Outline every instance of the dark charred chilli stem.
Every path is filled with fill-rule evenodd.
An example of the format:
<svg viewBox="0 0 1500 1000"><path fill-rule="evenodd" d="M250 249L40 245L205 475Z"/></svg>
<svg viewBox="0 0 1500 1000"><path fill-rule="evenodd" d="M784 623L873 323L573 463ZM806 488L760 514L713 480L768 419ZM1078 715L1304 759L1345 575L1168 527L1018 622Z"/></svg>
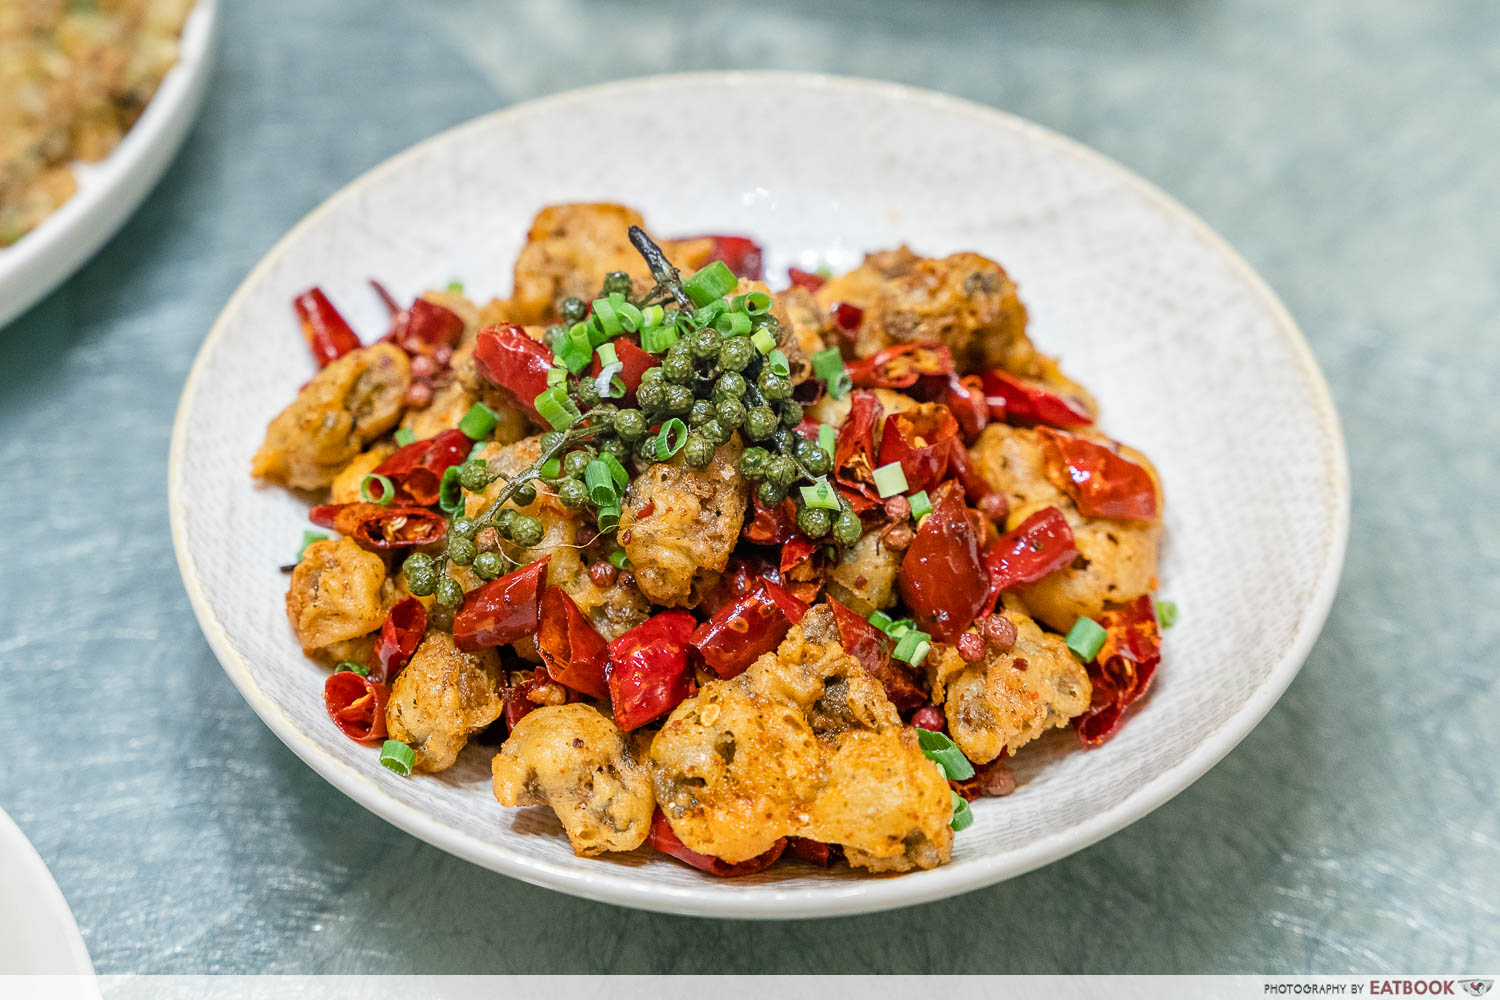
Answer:
<svg viewBox="0 0 1500 1000"><path fill-rule="evenodd" d="M628 230L628 239L644 259L657 285L648 298L655 296L658 291L669 292L681 308L691 311L693 303L682 286L680 272L668 261L660 247L639 226L631 225Z"/></svg>

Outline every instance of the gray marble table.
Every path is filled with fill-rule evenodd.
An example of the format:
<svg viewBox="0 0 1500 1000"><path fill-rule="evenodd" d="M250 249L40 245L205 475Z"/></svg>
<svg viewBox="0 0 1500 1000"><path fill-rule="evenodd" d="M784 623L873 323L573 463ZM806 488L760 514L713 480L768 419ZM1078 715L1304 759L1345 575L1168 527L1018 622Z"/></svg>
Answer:
<svg viewBox="0 0 1500 1000"><path fill-rule="evenodd" d="M1294 971L1420 970L1461 974L1500 967L1500 810L1496 810L1500 655L1500 407L1500 6L1492 0L1414 3L1367 0L768 0L722 8L689 0L568 0L504 5L472 0L227 2L224 47L203 115L170 173L130 223L75 278L0 333L0 473L8 503L0 571L0 800L55 871L101 972ZM194 624L174 567L165 506L166 446L178 391L200 339L238 280L294 221L353 176L418 139L485 111L573 85L651 72L722 67L821 69L927 85L1013 110L1095 146L1177 195L1246 254L1298 316L1331 382L1348 434L1355 494L1348 568L1327 628L1297 681L1256 731L1210 774L1158 812L1091 849L1004 885L908 911L811 923L741 924L636 913L565 897L474 868L398 832L333 791L269 734L223 676Z"/></svg>

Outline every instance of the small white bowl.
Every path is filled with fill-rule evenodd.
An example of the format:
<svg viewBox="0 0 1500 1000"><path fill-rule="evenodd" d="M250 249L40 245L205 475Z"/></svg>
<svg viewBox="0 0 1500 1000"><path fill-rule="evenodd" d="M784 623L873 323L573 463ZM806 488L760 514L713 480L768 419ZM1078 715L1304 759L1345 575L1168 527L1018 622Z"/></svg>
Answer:
<svg viewBox="0 0 1500 1000"><path fill-rule="evenodd" d="M8 815L0 810L0 887L0 929L0 976L39 975L86 977L91 979L71 981L75 990L64 995L99 995L90 985L94 970L70 908L39 854Z"/></svg>
<svg viewBox="0 0 1500 1000"><path fill-rule="evenodd" d="M178 61L167 74L137 121L108 156L97 163L75 163L77 189L72 197L13 245L0 249L0 328L66 280L112 236L145 198L173 159L200 107L212 65L217 29L217 0L199 0L184 23Z"/></svg>
<svg viewBox="0 0 1500 1000"><path fill-rule="evenodd" d="M295 753L347 795L411 834L480 865L538 884L616 904L723 917L785 918L856 913L929 901L1003 880L1073 852L1144 816L1207 770L1252 729L1293 678L1324 622L1340 572L1349 520L1346 460L1336 414L1315 361L1283 306L1238 256L1191 214L1133 175L1089 150L1015 117L951 98L886 84L799 74L731 73L649 78L567 93L484 117L421 144L347 186L294 228L240 286L209 335L185 385L170 455L170 509L180 569L199 622L225 670L257 713ZM508 291L510 269L534 211L550 201L612 199L639 207L656 234L747 233L763 241L773 281L790 265L851 267L865 250L905 243L931 255L973 248L1002 262L1019 283L1035 341L1099 396L1105 429L1146 451L1162 474L1168 504L1161 593L1182 607L1153 690L1108 745L1088 752L1061 731L1025 749L1014 762L1020 788L1009 798L981 801L948 866L887 878L785 865L758 876L722 882L648 851L600 860L576 859L547 810L502 810L490 796L487 747L471 746L455 768L437 777L397 778L333 728L320 701L325 671L302 656L283 615L285 576L276 570L298 548L307 507L286 493L252 486L247 467L266 425L313 370L289 305L295 292L318 283L367 336L384 328L384 313L364 283L378 276L402 298L460 277L477 298Z"/></svg>

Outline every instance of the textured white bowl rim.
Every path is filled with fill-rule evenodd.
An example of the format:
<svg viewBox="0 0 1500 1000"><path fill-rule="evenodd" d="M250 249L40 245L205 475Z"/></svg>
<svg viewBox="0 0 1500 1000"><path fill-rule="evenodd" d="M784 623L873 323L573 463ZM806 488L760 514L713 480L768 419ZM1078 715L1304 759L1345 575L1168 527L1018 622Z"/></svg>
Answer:
<svg viewBox="0 0 1500 1000"><path fill-rule="evenodd" d="M198 0L183 26L178 62L168 71L145 110L111 153L99 162L75 167L79 186L73 196L12 246L0 249L0 328L30 307L81 267L125 222L159 180L180 147L200 106L212 66L217 32L217 0Z"/></svg>
<svg viewBox="0 0 1500 1000"><path fill-rule="evenodd" d="M1093 150L1017 116L965 100L904 85L821 74L771 71L735 71L649 76L573 90L484 115L432 137L367 172L321 204L289 231L238 287L205 340L186 381L174 425L168 471L172 535L180 571L196 617L210 645L232 682L273 732L310 767L358 803L399 828L458 857L527 882L603 902L675 913L734 918L771 919L849 915L929 902L1003 881L1080 850L1137 820L1179 793L1233 749L1271 708L1295 676L1318 637L1335 595L1347 545L1349 506L1347 457L1335 407L1313 354L1283 304L1251 267L1200 219L1148 182ZM1293 641L1251 697L1225 724L1177 763L1088 821L1000 857L984 858L963 869L941 868L912 877L841 880L825 889L757 887L756 893L726 894L705 888L662 885L605 864L583 871L513 854L505 848L447 827L386 793L376 782L325 753L259 688L198 583L181 514L187 406L208 356L243 297L282 252L336 202L375 181L427 147L470 129L489 127L510 116L660 85L756 85L765 81L921 104L987 119L1066 149L1125 179L1163 211L1176 216L1225 259L1262 300L1291 347L1330 435L1336 468L1328 469L1336 494L1332 545Z"/></svg>
<svg viewBox="0 0 1500 1000"><path fill-rule="evenodd" d="M31 974L93 976L94 968L68 903L38 852L10 817L0 809L0 871L12 876L4 881L5 898L0 911L25 911L26 926L0 940L0 975ZM34 950L22 955L7 954L6 949L18 944Z"/></svg>

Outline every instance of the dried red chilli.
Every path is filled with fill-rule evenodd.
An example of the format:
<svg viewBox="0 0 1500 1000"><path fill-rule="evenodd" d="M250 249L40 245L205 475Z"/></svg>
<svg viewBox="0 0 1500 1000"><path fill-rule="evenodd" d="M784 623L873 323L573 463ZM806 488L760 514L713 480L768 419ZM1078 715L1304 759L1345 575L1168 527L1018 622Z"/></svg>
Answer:
<svg viewBox="0 0 1500 1000"><path fill-rule="evenodd" d="M921 629L943 642L953 642L982 611L988 588L975 530L963 501L961 485L951 481L939 487L931 497L933 510L923 521L903 558L898 582L902 597Z"/></svg>
<svg viewBox="0 0 1500 1000"><path fill-rule="evenodd" d="M904 389L912 387L924 376L951 376L956 372L950 350L944 345L933 342L915 342L896 345L880 350L869 356L846 364L846 370L856 388L883 388Z"/></svg>
<svg viewBox="0 0 1500 1000"><path fill-rule="evenodd" d="M817 866L826 868L831 867L841 854L838 846L810 839L797 837L786 837L785 854Z"/></svg>
<svg viewBox="0 0 1500 1000"><path fill-rule="evenodd" d="M547 586L542 594L539 613L540 622L537 634L537 647L550 677L558 683L593 698L604 699L610 697L606 675L609 661L608 644L567 593L557 586Z"/></svg>
<svg viewBox="0 0 1500 1000"><path fill-rule="evenodd" d="M1078 554L1073 533L1062 511L1055 507L1047 507L1032 514L1019 525L999 538L984 551L984 562L990 584L984 602L987 615L994 611L1002 592L1035 583L1072 562Z"/></svg>
<svg viewBox="0 0 1500 1000"><path fill-rule="evenodd" d="M909 492L927 490L937 485L947 474L950 457L956 446L961 449L958 423L946 407L934 404L923 404L916 409L892 414L885 419L876 467L895 462L901 464Z"/></svg>
<svg viewBox="0 0 1500 1000"><path fill-rule="evenodd" d="M959 424L964 441L971 445L990 420L990 409L979 377L972 375L959 376L950 375L945 378L941 389L937 394L937 401L948 407Z"/></svg>
<svg viewBox="0 0 1500 1000"><path fill-rule="evenodd" d="M830 596L827 600L839 632L842 647L859 662L866 673L880 682L893 705L903 713L916 709L928 700L924 679L907 664L892 659L890 640L864 618Z"/></svg>
<svg viewBox="0 0 1500 1000"><path fill-rule="evenodd" d="M830 310L830 316L833 321L835 330L842 339L853 342L863 319L864 310L860 307L848 302L838 302Z"/></svg>
<svg viewBox="0 0 1500 1000"><path fill-rule="evenodd" d="M727 235L707 235L698 237L690 237L684 239L706 239L712 241L714 247L703 265L722 260L736 276L760 281L764 276L763 251L759 244L747 237Z"/></svg>
<svg viewBox="0 0 1500 1000"><path fill-rule="evenodd" d="M1124 719L1125 711L1145 693L1161 660L1160 630L1153 602L1148 594L1126 604L1110 606L1096 621L1107 631L1104 643L1087 669L1093 690L1090 708L1072 721L1085 747L1098 747L1117 732Z"/></svg>
<svg viewBox="0 0 1500 1000"><path fill-rule="evenodd" d="M544 558L468 592L454 617L453 635L456 646L465 651L510 644L537 631L540 612L540 597L548 559Z"/></svg>
<svg viewBox="0 0 1500 1000"><path fill-rule="evenodd" d="M949 475L963 486L967 503L977 507L987 496L998 495L1004 498L1004 494L998 494L985 478L975 468L967 450L960 441L955 441L949 455Z"/></svg>
<svg viewBox="0 0 1500 1000"><path fill-rule="evenodd" d="M873 471L876 466L874 429L883 409L873 392L861 391L852 393L850 410L836 437L835 446L833 480L856 513L861 514L883 504L873 484Z"/></svg>
<svg viewBox="0 0 1500 1000"><path fill-rule="evenodd" d="M622 366L617 375L625 389L624 402L630 404L634 402L634 395L640 385L644 372L660 363L660 359L645 351L632 340L625 337L620 337L610 342L614 345L616 357ZM590 370L593 376L597 377L603 370L599 357L595 355Z"/></svg>
<svg viewBox="0 0 1500 1000"><path fill-rule="evenodd" d="M358 742L369 742L384 739L387 734L385 719L385 707L389 697L389 689L385 684L351 671L341 671L330 676L325 683L324 694L325 706L333 723L347 737Z"/></svg>
<svg viewBox="0 0 1500 1000"><path fill-rule="evenodd" d="M461 317L445 307L418 297L410 307L395 314L387 338L409 354L432 356L441 348L452 348L457 346L464 330L464 323Z"/></svg>
<svg viewBox="0 0 1500 1000"><path fill-rule="evenodd" d="M775 584L762 580L749 592L721 608L708 620L694 629L690 641L704 662L719 678L728 679L743 673L760 655L775 650L790 629L806 612L806 605Z"/></svg>
<svg viewBox="0 0 1500 1000"><path fill-rule="evenodd" d="M401 447L376 467L371 474L384 476L391 480L396 489L396 501L431 506L438 502L443 473L449 468L464 462L473 446L473 441L459 429L449 429L441 432L433 437Z"/></svg>
<svg viewBox="0 0 1500 1000"><path fill-rule="evenodd" d="M1037 432L1043 455L1046 475L1050 481L1074 500L1080 512L1087 516L1149 520L1158 516L1159 508L1155 483L1145 468L1123 457L1108 447L1068 433L1040 427Z"/></svg>
<svg viewBox="0 0 1500 1000"><path fill-rule="evenodd" d="M787 846L787 838L781 838L766 852L744 862L732 863L719 858L698 853L686 847L671 828L664 814L658 808L653 817L652 826L646 843L653 848L712 875L723 878L732 878L758 873L768 868L778 860Z"/></svg>
<svg viewBox="0 0 1500 1000"><path fill-rule="evenodd" d="M548 388L547 373L553 366L552 352L544 344L532 339L520 325L488 326L477 333L472 357L478 373L490 383L503 390L534 420L541 421L534 404L536 397Z"/></svg>
<svg viewBox="0 0 1500 1000"><path fill-rule="evenodd" d="M812 292L818 291L828 281L822 275L791 266L788 270L789 286L802 288Z"/></svg>
<svg viewBox="0 0 1500 1000"><path fill-rule="evenodd" d="M294 300L293 305L309 347L319 367L323 367L346 354L361 347L360 339L320 289L315 287L297 296Z"/></svg>
<svg viewBox="0 0 1500 1000"><path fill-rule="evenodd" d="M417 598L409 597L395 603L382 626L375 650L380 673L377 679L386 684L391 684L402 669L409 661L425 634L428 618L426 607Z"/></svg>
<svg viewBox="0 0 1500 1000"><path fill-rule="evenodd" d="M697 623L691 614L678 608L657 614L609 643L608 686L615 723L623 730L632 730L667 714L693 692L693 678L689 656L690 640Z"/></svg>
<svg viewBox="0 0 1500 1000"><path fill-rule="evenodd" d="M446 522L441 515L424 507L412 506L383 506L373 503L357 502L340 505L320 505L309 510L309 519L317 525L332 529L352 539L362 547L377 551L388 551L428 545L441 539L446 531Z"/></svg>
<svg viewBox="0 0 1500 1000"><path fill-rule="evenodd" d="M796 508L794 502L788 499L773 507L766 507L756 495L752 500L753 515L742 531L742 538L756 545L782 545L799 532L795 524Z"/></svg>
<svg viewBox="0 0 1500 1000"><path fill-rule="evenodd" d="M1064 428L1082 427L1092 423L1093 417L1081 400L1051 391L1038 382L998 370L982 373L981 381L992 418L1027 425L1046 425Z"/></svg>

